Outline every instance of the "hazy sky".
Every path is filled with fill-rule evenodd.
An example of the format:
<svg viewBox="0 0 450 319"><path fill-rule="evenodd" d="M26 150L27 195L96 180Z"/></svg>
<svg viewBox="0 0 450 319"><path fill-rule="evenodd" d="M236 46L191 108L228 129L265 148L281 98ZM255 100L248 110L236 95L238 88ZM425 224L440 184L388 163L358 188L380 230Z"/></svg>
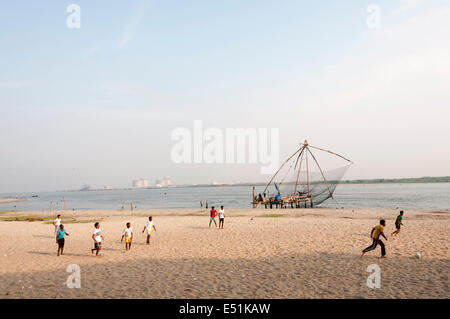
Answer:
<svg viewBox="0 0 450 319"><path fill-rule="evenodd" d="M280 128L280 161L294 151L300 142L307 138L311 144L331 149L353 160L355 164L347 173L346 178L388 178L450 175L450 1L411 0L357 1L268 1L256 0L198 1L86 1L16 1L2 2L0 13L0 192L60 190L80 188L85 183L95 186L129 187L133 178L148 177L152 183L160 177L170 177L173 183L243 182L266 179L270 176L260 176L260 164L174 164L171 158L171 132L180 126L192 130L194 120L202 120L204 128ZM81 29L68 29L66 7L73 2L81 7ZM378 29L369 28L367 7L372 3L381 8L381 23Z"/></svg>

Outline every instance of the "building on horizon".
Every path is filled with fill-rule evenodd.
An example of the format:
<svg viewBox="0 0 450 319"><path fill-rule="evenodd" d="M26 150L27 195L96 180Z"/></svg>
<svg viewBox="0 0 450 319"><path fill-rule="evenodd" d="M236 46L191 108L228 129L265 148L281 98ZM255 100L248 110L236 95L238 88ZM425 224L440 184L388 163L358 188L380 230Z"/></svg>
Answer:
<svg viewBox="0 0 450 319"><path fill-rule="evenodd" d="M157 180L155 181L156 187L169 187L171 184L171 180L168 178L162 178L161 180Z"/></svg>
<svg viewBox="0 0 450 319"><path fill-rule="evenodd" d="M85 184L85 186L84 184L80 190L83 191L90 191L91 190L91 186L87 184Z"/></svg>
<svg viewBox="0 0 450 319"><path fill-rule="evenodd" d="M149 187L149 183L147 178L141 178L132 181L132 187L135 188L145 188Z"/></svg>

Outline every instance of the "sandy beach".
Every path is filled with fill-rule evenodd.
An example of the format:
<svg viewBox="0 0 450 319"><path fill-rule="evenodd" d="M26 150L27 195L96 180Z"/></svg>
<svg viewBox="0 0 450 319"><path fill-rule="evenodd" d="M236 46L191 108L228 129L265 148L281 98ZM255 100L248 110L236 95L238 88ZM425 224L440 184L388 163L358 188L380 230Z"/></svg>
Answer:
<svg viewBox="0 0 450 319"><path fill-rule="evenodd" d="M233 209L226 211L225 229L208 228L208 212L204 210L61 211L66 229L71 236L66 238L65 256L56 257L57 247L50 222L56 212L14 212L0 213L0 294L1 298L248 298L450 298L448 275L450 268L450 256L448 240L450 236L450 211L409 210L405 213L403 230L397 238L390 237L398 211L390 210L301 209L295 210ZM386 243L388 259L379 259L380 247L360 259L361 250L371 244L370 231L381 217L387 220L386 234L389 239ZM101 256L91 256L93 222L99 220L105 240ZM67 289L66 281L69 274L65 270L71 263L81 266L81 289ZM381 289L368 289L366 282L370 274L366 270L369 264L377 264L381 269ZM134 229L134 239L131 251L126 252L120 240L125 224L129 221ZM147 247L142 231L148 215L152 215L157 229L152 236L151 245ZM415 252L420 252L421 258L414 258Z"/></svg>

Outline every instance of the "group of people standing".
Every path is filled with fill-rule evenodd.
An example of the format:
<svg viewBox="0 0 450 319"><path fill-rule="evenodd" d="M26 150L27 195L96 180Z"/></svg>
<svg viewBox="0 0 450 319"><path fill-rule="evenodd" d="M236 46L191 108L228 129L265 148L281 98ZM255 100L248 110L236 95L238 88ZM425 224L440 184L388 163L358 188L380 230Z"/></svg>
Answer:
<svg viewBox="0 0 450 319"><path fill-rule="evenodd" d="M57 218L52 222L55 228L54 233L58 247L57 256L63 255L64 249L65 240L65 236L70 236L66 231L63 224L61 222L61 215L57 215ZM102 249L102 243L105 241L103 236L99 221L94 224L94 229L92 234L92 238L94 242L94 248L90 250L92 254L96 253L96 257ZM131 245L133 240L133 230L130 222L127 222L121 240L122 243L125 239L125 250L127 251L131 249ZM142 233L147 232L146 240L146 244L149 245L151 236L152 230L157 231L153 221L153 217L149 216L146 224L143 229Z"/></svg>
<svg viewBox="0 0 450 319"><path fill-rule="evenodd" d="M224 219L225 215L224 210L224 206L221 206L221 208L218 213L213 205L210 211L210 216L209 227L211 227L211 223L214 221L215 226L219 228L219 229L223 229L224 223ZM216 217L217 213L219 217L219 225L217 225L215 217Z"/></svg>

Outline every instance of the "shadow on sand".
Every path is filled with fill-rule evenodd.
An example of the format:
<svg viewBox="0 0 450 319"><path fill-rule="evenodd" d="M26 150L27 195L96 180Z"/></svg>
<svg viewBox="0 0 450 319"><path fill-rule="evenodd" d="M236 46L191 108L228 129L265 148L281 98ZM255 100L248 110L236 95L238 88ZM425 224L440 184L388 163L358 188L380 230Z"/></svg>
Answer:
<svg viewBox="0 0 450 319"><path fill-rule="evenodd" d="M105 259L100 262L85 264L80 259L82 289L67 289L62 283L66 281L68 274L64 266L57 269L23 273L19 271L0 275L0 287L2 291L9 291L12 298L177 298L419 298L450 298L450 292L448 286L448 272L450 265L449 259L416 259L404 257L391 257L383 260L374 255L367 254L362 260L358 254L335 254L327 253L271 255L264 257L228 258L140 258L123 260L112 262L107 250L101 252ZM381 269L381 289L371 289L367 287L367 279L372 274L366 271L369 264L378 264ZM34 288L30 290L22 290L18 285L19 280ZM49 253L31 251L32 254L52 255ZM67 256L80 256L68 253ZM71 263L77 263L72 258Z"/></svg>

